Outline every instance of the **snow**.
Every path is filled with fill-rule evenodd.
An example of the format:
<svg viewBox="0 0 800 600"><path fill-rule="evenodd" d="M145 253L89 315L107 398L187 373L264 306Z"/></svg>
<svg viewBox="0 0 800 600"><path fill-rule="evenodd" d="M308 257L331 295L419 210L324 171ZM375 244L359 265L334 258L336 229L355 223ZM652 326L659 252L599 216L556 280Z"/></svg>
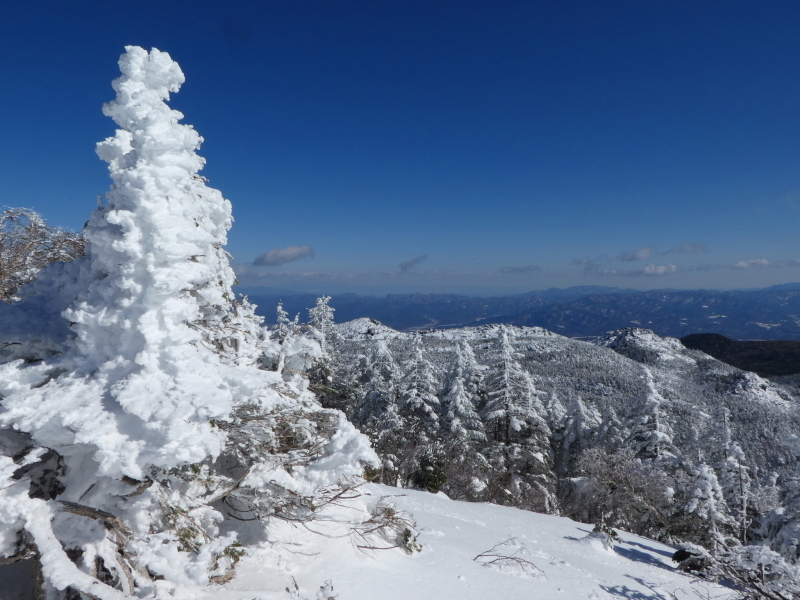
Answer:
<svg viewBox="0 0 800 600"><path fill-rule="evenodd" d="M566 600L626 598L669 600L674 593L677 600L704 599L706 593L721 600L734 597L730 591L677 572L670 558L675 548L620 531L621 541L609 550L597 536L590 536L592 526L565 519L496 505L453 501L440 494L368 484L361 489L368 496L361 501L389 496L399 510L409 511L417 521L421 551L409 555L398 549L376 551L359 549L352 537L331 538L309 532L311 528L327 535L342 535L342 526L319 521L306 528L276 522L269 539L250 552L239 565L236 579L196 597L200 600L286 600L286 587L294 588L292 579L298 583L301 599L312 599L324 581L331 580L339 600L451 600L485 600L497 598L562 598ZM475 558L488 551L503 558L491 564L488 557ZM348 515L348 509L341 508L339 516Z"/></svg>
<svg viewBox="0 0 800 600"><path fill-rule="evenodd" d="M369 318L360 318L348 322L336 324L334 326L338 333L344 337L350 339L385 339L399 333L395 330L382 324L377 320Z"/></svg>
<svg viewBox="0 0 800 600"><path fill-rule="evenodd" d="M387 339L400 338L405 339L417 336L442 340L459 341L471 341L496 336L507 326L497 324L453 329L429 329L412 332L399 332L371 318L360 318L347 322L334 324L334 326L339 335L346 339L355 340ZM540 327L513 327L519 336L549 338L564 337Z"/></svg>

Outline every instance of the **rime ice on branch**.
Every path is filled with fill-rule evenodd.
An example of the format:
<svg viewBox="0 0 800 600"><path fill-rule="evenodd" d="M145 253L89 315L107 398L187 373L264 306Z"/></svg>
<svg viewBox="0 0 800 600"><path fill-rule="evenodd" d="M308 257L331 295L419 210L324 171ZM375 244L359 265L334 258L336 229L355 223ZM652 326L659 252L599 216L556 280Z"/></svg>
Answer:
<svg viewBox="0 0 800 600"><path fill-rule="evenodd" d="M231 408L230 388L216 367L220 362L197 326L216 311L224 311L230 302L233 274L222 249L231 220L231 205L218 191L208 188L197 174L204 161L195 152L203 139L189 126L177 123L183 117L164 103L185 80L182 72L166 53L129 47L119 62L123 74L113 84L118 96L103 109L122 129L98 146L98 154L108 162L113 184L107 195L109 203L93 213L86 230L90 268L84 272L84 290L64 313L76 335L58 366L71 374L65 382L59 378L34 389L3 389L5 411L2 418L39 438L43 431L59 430L63 439L93 446L103 474L141 478L144 465L173 466L182 462L195 462L220 451L221 439L208 423L227 414ZM31 379L44 378L50 364L29 368Z"/></svg>
<svg viewBox="0 0 800 600"><path fill-rule="evenodd" d="M195 153L203 138L165 103L184 81L183 73L167 53L128 46L119 62L122 74L113 84L118 96L103 109L121 128L96 149L108 164L113 183L105 203L92 214L86 229L87 257L43 269L39 280L24 290L22 302L0 309L0 342L21 347L0 369L0 557L9 556L28 544L40 553L45 592L60 599L69 587L94 597L108 599L150 594L179 585L204 585L213 576L224 576L235 563L235 530L222 534L217 524L228 516L218 501L239 495L256 517L272 515L276 505L286 511L293 501L272 502L280 493L299 499L363 471L362 461L376 461L367 441L338 412L321 409L299 375L289 379L257 368L267 340L248 302L233 300L234 276L223 247L232 221L230 203L197 174L205 162ZM272 428L298 429L292 443L276 446ZM258 438L257 450L243 454L231 449ZM259 431L242 431L239 412ZM110 577L100 583L95 557ZM73 563L64 548L84 557ZM292 470L285 468L287 452L292 452Z"/></svg>

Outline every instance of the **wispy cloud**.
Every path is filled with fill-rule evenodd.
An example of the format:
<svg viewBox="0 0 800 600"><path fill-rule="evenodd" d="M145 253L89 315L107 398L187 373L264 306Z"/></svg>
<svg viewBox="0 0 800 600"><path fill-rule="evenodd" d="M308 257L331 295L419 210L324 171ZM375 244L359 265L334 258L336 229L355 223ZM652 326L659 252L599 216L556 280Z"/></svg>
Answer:
<svg viewBox="0 0 800 600"><path fill-rule="evenodd" d="M656 277L674 274L680 270L679 266L673 263L669 263L664 265L651 264L643 267L629 270L608 269L598 271L599 274L609 276L634 277Z"/></svg>
<svg viewBox="0 0 800 600"><path fill-rule="evenodd" d="M500 271L503 274L521 274L535 272L539 272L542 270L540 266L536 265L528 265L526 266L510 266L501 268Z"/></svg>
<svg viewBox="0 0 800 600"><path fill-rule="evenodd" d="M428 259L428 255L421 255L403 262L399 264L400 273L404 274L418 265L424 262Z"/></svg>
<svg viewBox="0 0 800 600"><path fill-rule="evenodd" d="M684 254L700 254L709 252L709 248L705 244L699 243L679 243L671 249L661 254L677 253Z"/></svg>
<svg viewBox="0 0 800 600"><path fill-rule="evenodd" d="M664 251L658 252L655 246L644 247L632 252L623 252L616 256L616 260L629 262L650 260L653 256L665 256L671 254L697 254L708 253L709 249L705 244L699 243L680 243Z"/></svg>
<svg viewBox="0 0 800 600"><path fill-rule="evenodd" d="M601 265L596 262L600 259L593 259L589 257L585 257L578 259L573 259L570 264L574 266L580 266L585 274L598 273L601 269Z"/></svg>
<svg viewBox="0 0 800 600"><path fill-rule="evenodd" d="M582 267L584 274L590 274L613 277L655 277L669 275L676 273L682 270L680 266L672 263L662 265L652 264L633 269L604 268L596 259L592 259L587 257L587 258L573 260L571 264Z"/></svg>
<svg viewBox="0 0 800 600"><path fill-rule="evenodd" d="M766 268L788 267L793 266L800 266L800 259L778 260L770 260L761 258L763 259L757 259L741 261L733 265L734 270L735 269Z"/></svg>
<svg viewBox="0 0 800 600"><path fill-rule="evenodd" d="M649 260L655 252L655 246L650 246L631 252L622 252L617 256L617 260L624 261L636 261Z"/></svg>
<svg viewBox="0 0 800 600"><path fill-rule="evenodd" d="M272 249L256 257L252 264L255 266L278 266L290 262L306 258L311 259L315 257L315 252L310 245L304 245L302 246L291 246Z"/></svg>
<svg viewBox="0 0 800 600"><path fill-rule="evenodd" d="M676 273L679 269L678 265L671 263L664 265L659 265L651 264L641 268L632 271L627 274L629 276L662 276Z"/></svg>

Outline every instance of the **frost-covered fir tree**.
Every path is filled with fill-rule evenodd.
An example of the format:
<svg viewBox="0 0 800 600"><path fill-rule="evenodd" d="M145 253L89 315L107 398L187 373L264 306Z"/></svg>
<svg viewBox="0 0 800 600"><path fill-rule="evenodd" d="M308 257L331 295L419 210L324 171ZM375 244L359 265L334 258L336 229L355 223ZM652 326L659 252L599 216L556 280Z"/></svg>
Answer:
<svg viewBox="0 0 800 600"><path fill-rule="evenodd" d="M512 443L522 437L526 416L530 411L534 392L530 379L518 362L520 355L514 350L508 330L501 326L497 344L500 358L492 365L486 384L487 390L487 401L482 411L487 424L487 432L491 439L504 443Z"/></svg>
<svg viewBox="0 0 800 600"><path fill-rule="evenodd" d="M716 475L713 469L707 465L702 464L695 470L688 499L684 508L686 514L696 526L692 528L692 532L697 536L697 540L714 554L720 549L728 546L730 539L729 533L734 530L735 522L731 517Z"/></svg>
<svg viewBox="0 0 800 600"><path fill-rule="evenodd" d="M628 425L630 432L628 442L633 448L637 457L647 460L657 460L675 457L675 450L672 440L672 431L663 414L662 406L664 399L656 388L651 371L647 366L641 364L647 390L644 396L637 401L633 414L629 420Z"/></svg>
<svg viewBox="0 0 800 600"><path fill-rule="evenodd" d="M783 483L784 491L780 500L780 504L776 506L765 515L760 532L772 549L778 552L788 560L800 564L800 461L796 460L793 472ZM800 440L795 436L791 436L790 444L793 448L796 459L800 458Z"/></svg>
<svg viewBox="0 0 800 600"><path fill-rule="evenodd" d="M548 424L553 431L557 430L561 425L567 413L566 409L564 406L555 390L551 390L548 394L544 404L547 417Z"/></svg>
<svg viewBox="0 0 800 600"><path fill-rule="evenodd" d="M334 323L334 311L336 310L329 305L331 298L330 296L322 296L317 298L315 306L309 310L309 325L317 331L321 336L321 344L323 351L327 351L327 344L335 334Z"/></svg>
<svg viewBox="0 0 800 600"><path fill-rule="evenodd" d="M355 421L362 430L369 432L374 438L379 435L383 435L400 427L399 412L397 401L397 384L401 374L389 347L384 340L377 340L373 346L370 354L365 361L366 365L361 376L362 387L361 396L355 416Z"/></svg>
<svg viewBox="0 0 800 600"><path fill-rule="evenodd" d="M492 366L486 381L487 400L482 412L486 425L486 433L490 442L484 451L492 472L487 492L491 500L520 506L541 512L553 512L557 510L552 454L550 443L551 431L544 418L545 412L529 374L521 368L518 360L521 356L515 351L507 328L501 326L497 342L499 357Z"/></svg>
<svg viewBox="0 0 800 600"><path fill-rule="evenodd" d="M742 543L747 543L747 534L751 519L748 515L748 509L751 504L752 494L752 482L744 453L740 446L732 440L729 421L730 411L725 407L720 407L716 414L718 430L715 457L717 462L716 467L719 482L732 517L738 523L738 537Z"/></svg>
<svg viewBox="0 0 800 600"><path fill-rule="evenodd" d="M480 452L486 440L483 423L477 411L480 377L474 354L468 342L464 341L456 347L455 356L446 380L447 386L443 392L442 403L443 430L441 434L444 446L447 483L445 490L451 498L477 498L479 493L486 487L486 460Z"/></svg>
<svg viewBox="0 0 800 600"><path fill-rule="evenodd" d="M598 431L601 423L601 417L593 407L587 407L578 395L566 410L556 436L560 446L561 462L562 471L568 469L570 464L586 449L595 445Z"/></svg>
<svg viewBox="0 0 800 600"><path fill-rule="evenodd" d="M256 368L259 351L266 343L249 304L234 301L231 285L235 279L223 247L231 221L231 204L197 174L205 162L195 152L203 139L165 103L184 81L183 73L167 53L128 46L120 61L122 76L113 83L118 96L103 109L120 126L115 135L98 145L98 154L108 163L113 183L105 204L93 213L86 228L87 257L46 267L37 282L27 287L20 303L0 309L0 336L20 349L0 367L0 557L37 555L43 596L53 600L81 595L104 600L171 594L180 588L206 585L213 577L225 577L241 554L236 545L236 521L221 529L230 512L219 500L224 498L257 519L283 512L296 518L309 511L297 499L317 496L320 488L361 472L361 461L375 461L366 441L336 412L321 409L299 376L287 378ZM293 443L286 445L273 434L278 430ZM331 461L332 451L347 455Z"/></svg>
<svg viewBox="0 0 800 600"><path fill-rule="evenodd" d="M403 436L405 440L400 468L402 475L407 476L417 466L421 457L436 450L440 426L440 402L438 396L438 382L431 364L424 355L421 344L416 339L412 357L405 366L405 373L400 384L398 404L400 417L403 424Z"/></svg>
<svg viewBox="0 0 800 600"><path fill-rule="evenodd" d="M800 563L800 472L798 475L789 479L785 484L786 491L782 500L782 506L772 512L769 516L769 535L768 540L772 549L778 552L789 560Z"/></svg>
<svg viewBox="0 0 800 600"><path fill-rule="evenodd" d="M598 431L597 440L598 444L608 451L616 451L624 445L624 430L619 417L614 409L608 405L602 408L601 419Z"/></svg>
<svg viewBox="0 0 800 600"><path fill-rule="evenodd" d="M468 342L464 341L456 347L455 357L451 366L442 400L442 411L444 418L444 425L448 439L456 445L464 448L486 439L482 421L476 410L476 406L479 400L478 389L480 378L474 354Z"/></svg>
<svg viewBox="0 0 800 600"><path fill-rule="evenodd" d="M279 342L282 343L295 328L293 323L289 318L288 312L284 310L282 301L279 301L276 310L276 335Z"/></svg>

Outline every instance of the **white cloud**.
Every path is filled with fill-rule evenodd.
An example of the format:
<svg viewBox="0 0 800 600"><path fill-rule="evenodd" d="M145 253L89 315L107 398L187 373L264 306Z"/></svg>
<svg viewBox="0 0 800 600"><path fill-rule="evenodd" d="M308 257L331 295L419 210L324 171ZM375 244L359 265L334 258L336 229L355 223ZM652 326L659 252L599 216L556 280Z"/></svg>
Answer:
<svg viewBox="0 0 800 600"><path fill-rule="evenodd" d="M653 277L670 275L678 272L683 269L678 265L671 263L663 265L650 264L646 266L628 270L618 269L604 269L598 264L590 259L582 259L572 261L572 265L579 265L583 266L584 273L588 275L593 274L612 277Z"/></svg>
<svg viewBox="0 0 800 600"><path fill-rule="evenodd" d="M618 255L617 259L621 261L634 261L647 260L651 258L655 251L655 246L644 247L633 252L623 252Z"/></svg>
<svg viewBox="0 0 800 600"><path fill-rule="evenodd" d="M669 263L665 265L658 265L652 264L642 268L643 269L637 269L629 273L632 276L636 276L637 273L643 276L660 276L672 274L677 272L679 268L676 264Z"/></svg>
<svg viewBox="0 0 800 600"><path fill-rule="evenodd" d="M778 260L769 260L761 258L763 259L757 259L741 261L733 265L734 269L765 268L770 267L777 267L800 266L800 259Z"/></svg>
<svg viewBox="0 0 800 600"><path fill-rule="evenodd" d="M543 269L536 265L529 265L525 266L514 266L504 267L499 270L503 274L519 274L535 272L539 272Z"/></svg>

